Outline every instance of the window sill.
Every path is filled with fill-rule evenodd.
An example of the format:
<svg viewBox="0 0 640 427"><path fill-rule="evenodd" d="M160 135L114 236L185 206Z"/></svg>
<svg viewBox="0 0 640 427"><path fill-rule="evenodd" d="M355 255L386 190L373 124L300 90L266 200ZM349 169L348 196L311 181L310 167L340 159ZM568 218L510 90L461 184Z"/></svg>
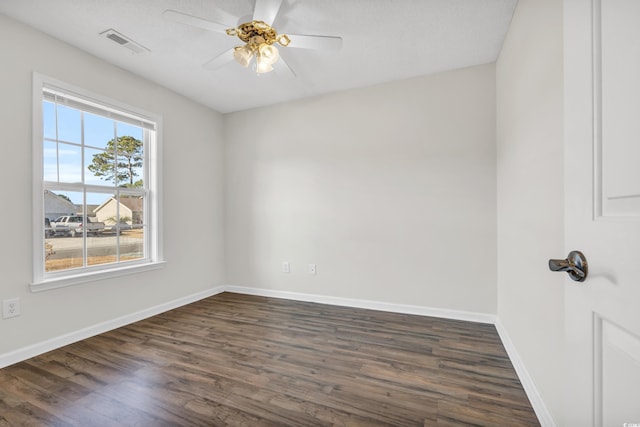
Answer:
<svg viewBox="0 0 640 427"><path fill-rule="evenodd" d="M64 287L117 277L132 274L159 269L163 267L166 261L159 261L150 263L134 265L134 266L121 267L102 271L73 275L31 283L29 288L33 292L39 292Z"/></svg>

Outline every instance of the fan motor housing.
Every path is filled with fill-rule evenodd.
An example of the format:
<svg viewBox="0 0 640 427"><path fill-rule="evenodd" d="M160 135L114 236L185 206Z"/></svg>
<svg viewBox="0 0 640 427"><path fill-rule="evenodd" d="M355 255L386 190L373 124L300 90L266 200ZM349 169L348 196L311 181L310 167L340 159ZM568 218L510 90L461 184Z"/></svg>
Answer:
<svg viewBox="0 0 640 427"><path fill-rule="evenodd" d="M244 43L249 43L257 37L262 39L264 43L271 44L276 43L278 33L270 26L262 21L252 21L239 25L236 29L236 34Z"/></svg>
<svg viewBox="0 0 640 427"><path fill-rule="evenodd" d="M244 42L250 45L258 45L264 43L271 45L277 42L283 46L287 46L290 41L289 37L283 34L278 35L275 29L263 21L258 21L254 20L240 25L236 28L231 28L226 31L228 35L237 37Z"/></svg>

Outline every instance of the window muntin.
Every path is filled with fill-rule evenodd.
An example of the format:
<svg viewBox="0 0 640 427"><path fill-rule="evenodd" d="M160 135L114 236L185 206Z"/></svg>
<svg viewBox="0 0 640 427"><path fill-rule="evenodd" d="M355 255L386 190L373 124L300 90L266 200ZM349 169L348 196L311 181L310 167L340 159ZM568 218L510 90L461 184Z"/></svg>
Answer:
<svg viewBox="0 0 640 427"><path fill-rule="evenodd" d="M39 182L33 189L42 195L33 199L40 204L33 210L39 212L35 239L36 247L34 267L34 282L32 289L40 284L81 276L90 280L91 275L145 264L161 262L158 233L157 190L158 178L150 161L158 159L157 148L156 121L127 109L115 108L109 103L96 102L96 96L84 97L76 92L48 84L43 80L40 86L42 96L33 112L40 112L41 122L33 125L40 135L34 142L34 163L41 170L33 172ZM59 217L67 217L59 224L55 220Z"/></svg>

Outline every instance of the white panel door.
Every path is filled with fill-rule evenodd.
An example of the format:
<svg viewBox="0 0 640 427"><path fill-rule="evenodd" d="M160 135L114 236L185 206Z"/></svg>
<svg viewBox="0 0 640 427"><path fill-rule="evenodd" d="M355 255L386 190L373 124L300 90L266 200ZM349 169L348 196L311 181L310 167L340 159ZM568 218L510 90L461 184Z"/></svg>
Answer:
<svg viewBox="0 0 640 427"><path fill-rule="evenodd" d="M566 250L581 250L589 262L589 276L583 284L567 279L565 285L565 304L568 359L564 426L622 426L640 423L640 0L564 0L565 60L565 196Z"/></svg>

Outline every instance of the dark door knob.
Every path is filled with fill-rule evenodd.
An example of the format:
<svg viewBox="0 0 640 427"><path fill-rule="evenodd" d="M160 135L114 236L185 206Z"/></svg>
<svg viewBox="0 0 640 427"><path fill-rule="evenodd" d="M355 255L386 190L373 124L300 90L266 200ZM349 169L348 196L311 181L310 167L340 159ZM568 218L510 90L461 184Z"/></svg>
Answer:
<svg viewBox="0 0 640 427"><path fill-rule="evenodd" d="M571 251L566 259L562 260L554 259L549 259L549 267L551 271L563 271L567 272L571 279L575 281L582 282L585 280L588 274L588 265L585 256L579 251Z"/></svg>

